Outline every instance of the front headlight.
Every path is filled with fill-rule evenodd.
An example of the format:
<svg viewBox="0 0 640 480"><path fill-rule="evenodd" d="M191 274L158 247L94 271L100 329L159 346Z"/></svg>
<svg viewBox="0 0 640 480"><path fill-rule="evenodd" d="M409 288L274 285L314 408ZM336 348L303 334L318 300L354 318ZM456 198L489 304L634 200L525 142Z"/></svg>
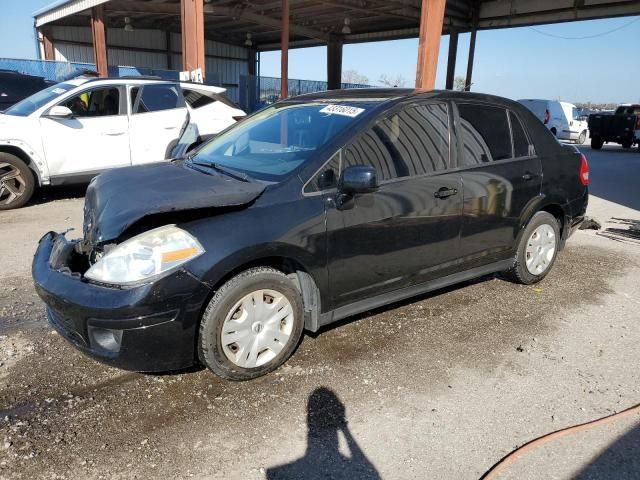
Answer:
<svg viewBox="0 0 640 480"><path fill-rule="evenodd" d="M204 249L195 238L185 231L172 224L143 233L124 242L107 253L86 272L85 277L97 281L114 284L128 284L142 281L160 275L177 267L199 256L204 253Z"/></svg>

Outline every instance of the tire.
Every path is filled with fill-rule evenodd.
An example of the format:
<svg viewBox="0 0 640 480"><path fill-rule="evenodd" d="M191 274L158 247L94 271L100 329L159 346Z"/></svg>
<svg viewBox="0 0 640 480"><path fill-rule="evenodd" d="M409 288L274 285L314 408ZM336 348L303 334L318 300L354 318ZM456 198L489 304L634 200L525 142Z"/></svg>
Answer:
<svg viewBox="0 0 640 480"><path fill-rule="evenodd" d="M630 149L632 146L632 142L630 141L626 141L622 143L622 148L625 149Z"/></svg>
<svg viewBox="0 0 640 480"><path fill-rule="evenodd" d="M555 136L553 137L557 137L557 131L555 127L554 127L550 129L551 133Z"/></svg>
<svg viewBox="0 0 640 480"><path fill-rule="evenodd" d="M554 216L547 212L538 212L532 218L522 234L518 247L513 267L506 273L508 278L517 283L528 285L534 284L540 282L549 272L553 266L558 253L560 238L560 227L558 221ZM546 232L553 235L553 252L549 251L545 254L540 256L540 261L533 260L528 266L527 261L531 257L527 251L530 244L534 239L534 232L539 238L543 238L551 241L550 237L546 237ZM542 265L544 264L544 269L540 271L535 268ZM535 243L531 243L531 248L536 249Z"/></svg>
<svg viewBox="0 0 640 480"><path fill-rule="evenodd" d="M577 144L581 144L581 145L585 143L587 136L587 132L586 130L581 132L576 142Z"/></svg>
<svg viewBox="0 0 640 480"><path fill-rule="evenodd" d="M592 137L591 142L591 148L595 150L599 150L602 149L604 143L602 139L599 137Z"/></svg>
<svg viewBox="0 0 640 480"><path fill-rule="evenodd" d="M32 171L22 160L14 155L0 151L0 210L8 210L22 207L29 201L32 196L35 189L35 179Z"/></svg>
<svg viewBox="0 0 640 480"><path fill-rule="evenodd" d="M302 297L297 287L284 273L269 267L257 267L242 272L225 283L215 294L206 308L199 328L198 353L201 362L217 375L226 379L237 381L250 380L264 375L278 368L293 354L302 336L304 325L304 313ZM244 307L249 305L257 310L250 310ZM263 291L258 301L257 291ZM272 344L271 334L279 338L273 338ZM285 305L278 310L280 304Z"/></svg>

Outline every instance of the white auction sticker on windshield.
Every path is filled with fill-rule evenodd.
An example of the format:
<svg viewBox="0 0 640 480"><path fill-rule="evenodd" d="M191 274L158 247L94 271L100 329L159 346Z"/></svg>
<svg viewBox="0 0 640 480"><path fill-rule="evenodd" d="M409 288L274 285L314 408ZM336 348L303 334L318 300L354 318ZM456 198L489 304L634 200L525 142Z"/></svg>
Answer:
<svg viewBox="0 0 640 480"><path fill-rule="evenodd" d="M62 88L56 88L52 90L52 92L59 95L67 92L66 91L66 90Z"/></svg>
<svg viewBox="0 0 640 480"><path fill-rule="evenodd" d="M353 118L356 117L366 110L361 108L345 105L329 105L319 111L321 112L319 113L334 114L346 116Z"/></svg>

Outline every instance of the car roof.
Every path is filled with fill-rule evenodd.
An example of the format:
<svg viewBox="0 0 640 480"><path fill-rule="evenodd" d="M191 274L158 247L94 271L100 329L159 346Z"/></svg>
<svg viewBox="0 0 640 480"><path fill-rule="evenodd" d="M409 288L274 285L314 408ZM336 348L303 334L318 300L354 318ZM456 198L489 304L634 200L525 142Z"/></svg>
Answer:
<svg viewBox="0 0 640 480"><path fill-rule="evenodd" d="M407 100L415 98L427 99L458 100L473 100L500 104L505 105L513 105L514 101L506 98L493 95L473 92L467 92L448 90L433 90L398 88L357 88L353 89L334 90L321 92L311 93L289 98L284 101L294 103L302 101L314 101L327 102L334 101L338 102L351 101L376 101L380 103Z"/></svg>
<svg viewBox="0 0 640 480"><path fill-rule="evenodd" d="M160 78L138 77L79 77L63 82L78 85L90 83L101 83L123 85L133 84L137 85L159 83L178 83L177 81L171 80L165 80Z"/></svg>

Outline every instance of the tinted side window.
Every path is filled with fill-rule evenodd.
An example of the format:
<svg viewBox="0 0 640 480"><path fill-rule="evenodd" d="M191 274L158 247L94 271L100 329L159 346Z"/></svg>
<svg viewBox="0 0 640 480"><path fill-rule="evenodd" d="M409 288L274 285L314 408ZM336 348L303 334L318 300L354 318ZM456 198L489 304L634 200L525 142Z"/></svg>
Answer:
<svg viewBox="0 0 640 480"><path fill-rule="evenodd" d="M460 113L464 150L462 158L462 166L472 166L492 161L510 159L512 155L511 137L506 109L484 105L466 104L459 104L458 108Z"/></svg>
<svg viewBox="0 0 640 480"><path fill-rule="evenodd" d="M86 91L68 100L61 104L70 109L73 113L74 117L79 118L119 115L120 95L119 88L99 88L92 90Z"/></svg>
<svg viewBox="0 0 640 480"><path fill-rule="evenodd" d="M530 156L529 142L521 123L517 116L512 112L510 110L509 115L513 137L514 157L516 158Z"/></svg>
<svg viewBox="0 0 640 480"><path fill-rule="evenodd" d="M325 164L323 168L318 172L306 186L304 190L305 193L311 193L325 190L335 188L337 187L338 180L340 173L340 165L341 153L339 150L332 158L329 162Z"/></svg>
<svg viewBox="0 0 640 480"><path fill-rule="evenodd" d="M133 106L132 110L134 114L159 111L184 107L185 106L184 99L179 93L177 86L162 84L160 85L146 85L141 88L137 87L132 90L132 98Z"/></svg>
<svg viewBox="0 0 640 480"><path fill-rule="evenodd" d="M449 164L449 142L448 109L446 104L426 104L409 107L377 123L373 128L366 132L344 150L343 161L343 168L354 165L371 165L377 170L379 181L426 174L446 170Z"/></svg>

